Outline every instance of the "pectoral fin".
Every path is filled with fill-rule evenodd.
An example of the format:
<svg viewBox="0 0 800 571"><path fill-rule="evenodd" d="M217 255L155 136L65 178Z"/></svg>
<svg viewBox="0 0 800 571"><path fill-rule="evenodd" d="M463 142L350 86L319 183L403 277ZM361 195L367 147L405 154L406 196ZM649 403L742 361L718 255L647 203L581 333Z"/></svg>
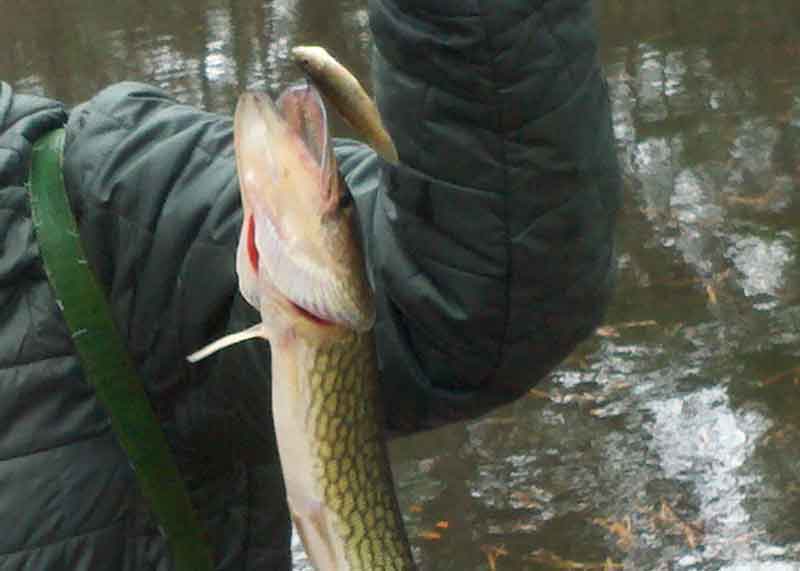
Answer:
<svg viewBox="0 0 800 571"><path fill-rule="evenodd" d="M220 350L243 341L255 338L267 338L265 333L263 324L260 323L242 331L226 335L187 356L187 361L194 363L206 358L212 354Z"/></svg>

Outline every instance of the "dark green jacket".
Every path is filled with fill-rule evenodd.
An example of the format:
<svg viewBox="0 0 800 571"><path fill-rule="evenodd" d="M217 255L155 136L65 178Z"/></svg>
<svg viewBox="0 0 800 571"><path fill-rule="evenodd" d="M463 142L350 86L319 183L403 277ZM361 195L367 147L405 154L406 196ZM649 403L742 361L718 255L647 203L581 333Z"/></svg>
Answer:
<svg viewBox="0 0 800 571"><path fill-rule="evenodd" d="M67 115L60 103L14 93L8 85L0 83L0 530L0 567L5 571L134 571L171 569L168 554L103 411L86 383L42 269L25 187L31 143L48 130L66 124L65 183L92 266L107 289L117 320L212 539L219 570L288 570L288 518L269 414L268 347L259 341L238 345L194 367L182 358L211 339L254 323L257 317L237 293L233 258L241 217L229 119L178 104L168 95L144 84L113 85ZM357 143L338 141L339 165L355 193L379 304L376 330L390 429L403 433L475 416L522 395L567 355L598 324L612 288L614 218L621 194L606 89L598 63L591 3L583 0L466 2L459 0L371 0L370 16L377 49L374 65L378 101L402 157L401 167L382 170L372 152Z"/></svg>

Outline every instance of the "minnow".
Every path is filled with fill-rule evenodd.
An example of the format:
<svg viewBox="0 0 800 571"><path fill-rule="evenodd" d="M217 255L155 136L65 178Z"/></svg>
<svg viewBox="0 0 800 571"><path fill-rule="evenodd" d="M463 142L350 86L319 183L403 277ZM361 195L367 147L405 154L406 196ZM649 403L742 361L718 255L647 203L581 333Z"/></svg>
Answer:
<svg viewBox="0 0 800 571"><path fill-rule="evenodd" d="M272 401L274 425L292 518L316 571L412 571L416 569L398 505L386 448L373 331L375 304L367 277L352 198L338 171L331 144L326 113L320 95L312 84L290 86L274 103L265 95L245 94L239 99L234 120L234 143L243 209L243 223L235 256L241 295L260 312L261 322L247 330L229 335L188 357L192 362L233 343L256 337L269 339L272 353Z"/></svg>
<svg viewBox="0 0 800 571"><path fill-rule="evenodd" d="M378 154L391 164L396 165L399 160L398 153L391 137L384 125L376 105L356 77L323 48L318 46L296 46L291 52L294 60L342 117L375 149Z"/></svg>

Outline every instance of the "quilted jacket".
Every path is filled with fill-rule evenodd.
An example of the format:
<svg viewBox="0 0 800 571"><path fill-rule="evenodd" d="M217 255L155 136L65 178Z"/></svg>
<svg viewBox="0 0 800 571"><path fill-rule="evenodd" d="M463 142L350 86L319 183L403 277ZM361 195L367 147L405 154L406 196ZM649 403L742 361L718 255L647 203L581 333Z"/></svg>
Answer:
<svg viewBox="0 0 800 571"><path fill-rule="evenodd" d="M193 367L182 358L211 339L254 323L256 316L237 293L233 256L241 219L230 119L183 105L155 87L132 83L115 84L67 113L60 102L20 94L0 82L0 530L0 568L4 571L169 571L171 558L103 409L87 383L42 267L25 186L32 143L51 128L66 127L63 173L67 191L91 265L108 294L117 323L148 392L212 542L218 571L289 570L289 522L269 414L269 352L264 342L243 343ZM368 148L349 140L336 142L340 168L355 194L378 304L377 340L389 429L402 434L476 416L519 397L561 361L599 323L613 287L613 230L622 187L615 155L606 87L597 58L594 23L589 0L494 0L370 0L369 15L376 47L373 64L377 100L402 157L400 167L386 168Z"/></svg>

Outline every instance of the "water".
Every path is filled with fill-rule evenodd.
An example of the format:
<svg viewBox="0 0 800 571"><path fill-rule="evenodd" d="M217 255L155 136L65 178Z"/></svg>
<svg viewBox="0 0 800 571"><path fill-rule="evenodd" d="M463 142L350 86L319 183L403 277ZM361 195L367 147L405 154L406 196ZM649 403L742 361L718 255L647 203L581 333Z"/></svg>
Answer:
<svg viewBox="0 0 800 571"><path fill-rule="evenodd" d="M574 569L769 571L800 571L800 264L796 221L800 216L800 3L793 1L708 0L704 1L606 0L595 3L603 41L601 55L609 78L619 154L627 186L620 227L619 288L605 327L525 399L484 418L392 444L402 503L417 557L423 569L491 571ZM323 43L364 79L368 79L366 12L363 0L327 4L297 0L179 1L4 1L0 29L0 76L21 89L79 102L114 80L138 79L159 85L184 101L228 113L243 88L275 89L298 75L287 60L289 46L303 42ZM298 568L305 566L297 546Z"/></svg>

